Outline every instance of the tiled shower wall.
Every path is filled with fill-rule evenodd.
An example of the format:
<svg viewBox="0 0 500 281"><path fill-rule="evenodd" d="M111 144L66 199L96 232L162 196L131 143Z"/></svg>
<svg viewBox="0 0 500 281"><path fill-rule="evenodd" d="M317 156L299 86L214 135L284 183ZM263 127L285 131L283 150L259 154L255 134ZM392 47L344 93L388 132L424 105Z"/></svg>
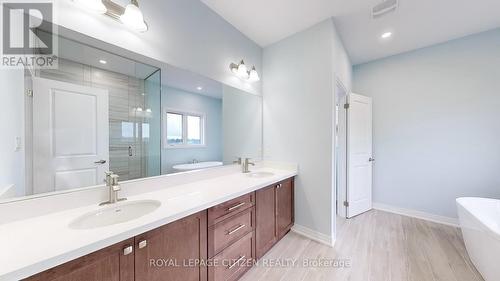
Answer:
<svg viewBox="0 0 500 281"><path fill-rule="evenodd" d="M72 83L87 86L106 89L109 94L109 136L110 170L119 175L121 181L145 177L147 176L147 145L146 138L142 138L142 128L145 121L141 112L137 112L135 108L140 107L144 109L144 80L122 74L101 69L91 66L67 60L60 59L58 69L45 69L40 72L39 76L43 78Z"/></svg>

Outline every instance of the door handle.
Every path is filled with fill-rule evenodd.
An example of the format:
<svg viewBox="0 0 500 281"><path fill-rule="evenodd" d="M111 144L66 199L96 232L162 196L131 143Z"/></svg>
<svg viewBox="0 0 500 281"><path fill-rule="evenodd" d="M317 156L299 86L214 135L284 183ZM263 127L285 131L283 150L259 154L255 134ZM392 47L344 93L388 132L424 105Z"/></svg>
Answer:
<svg viewBox="0 0 500 281"><path fill-rule="evenodd" d="M100 161L96 161L93 163L98 164L104 164L108 161L104 160L98 160Z"/></svg>
<svg viewBox="0 0 500 281"><path fill-rule="evenodd" d="M375 162L375 159L373 158L369 158L369 162Z"/></svg>
<svg viewBox="0 0 500 281"><path fill-rule="evenodd" d="M234 229L230 231L227 232L227 235L231 235L246 227L246 225L244 224L242 224L240 225Z"/></svg>
<svg viewBox="0 0 500 281"><path fill-rule="evenodd" d="M246 202L242 202L240 203L235 205L227 209L227 211L232 211L246 204L244 203Z"/></svg>
<svg viewBox="0 0 500 281"><path fill-rule="evenodd" d="M228 269L231 269L243 261L246 257L244 255L242 256L232 264L228 266Z"/></svg>
<svg viewBox="0 0 500 281"><path fill-rule="evenodd" d="M139 249L143 249L143 248L147 247L147 240L141 240L138 244Z"/></svg>
<svg viewBox="0 0 500 281"><path fill-rule="evenodd" d="M126 246L123 250L123 255L125 256L130 254L133 253L133 247L131 246Z"/></svg>

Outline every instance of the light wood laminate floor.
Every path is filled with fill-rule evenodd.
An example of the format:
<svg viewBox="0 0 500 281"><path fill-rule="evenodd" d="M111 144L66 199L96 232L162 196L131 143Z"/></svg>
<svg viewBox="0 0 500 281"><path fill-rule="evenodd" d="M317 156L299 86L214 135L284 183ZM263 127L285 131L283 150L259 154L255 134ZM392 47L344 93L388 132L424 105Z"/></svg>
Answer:
<svg viewBox="0 0 500 281"><path fill-rule="evenodd" d="M374 210L349 220L339 220L339 234L334 249L291 232L278 243L249 271L240 279L245 281L266 280L282 280L286 281L295 280L338 280L361 281L477 281L483 280L472 264L466 252L460 230L456 228L404 216ZM340 260L349 261L351 266L333 267L328 265ZM315 262L320 260L324 262L322 266L302 266L303 261Z"/></svg>

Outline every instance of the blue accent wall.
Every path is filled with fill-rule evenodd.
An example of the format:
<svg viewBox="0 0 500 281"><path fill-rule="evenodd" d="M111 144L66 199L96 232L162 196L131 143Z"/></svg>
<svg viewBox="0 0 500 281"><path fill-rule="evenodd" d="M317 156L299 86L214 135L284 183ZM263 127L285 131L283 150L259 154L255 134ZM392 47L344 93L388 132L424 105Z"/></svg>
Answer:
<svg viewBox="0 0 500 281"><path fill-rule="evenodd" d="M354 89L356 93L373 97L374 156L378 160L374 166L373 197L374 202L394 207L408 209L451 218L457 218L455 198L466 196L500 198L500 180L499 174L500 159L500 28L482 33L360 65L354 66Z"/></svg>

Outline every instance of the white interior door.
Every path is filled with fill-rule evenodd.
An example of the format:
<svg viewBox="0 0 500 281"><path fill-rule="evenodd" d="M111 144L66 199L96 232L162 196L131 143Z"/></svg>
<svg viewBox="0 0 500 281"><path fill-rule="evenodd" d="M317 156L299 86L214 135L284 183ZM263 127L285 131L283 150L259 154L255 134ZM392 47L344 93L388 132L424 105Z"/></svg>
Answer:
<svg viewBox="0 0 500 281"><path fill-rule="evenodd" d="M347 203L347 217L350 218L372 209L372 167L374 159L372 153L372 99L361 95L350 93L348 97L349 108L347 112Z"/></svg>
<svg viewBox="0 0 500 281"><path fill-rule="evenodd" d="M102 184L104 177L104 172L109 169L109 134L108 111L108 90L99 89L46 79L37 78L33 80L33 172L34 194Z"/></svg>

